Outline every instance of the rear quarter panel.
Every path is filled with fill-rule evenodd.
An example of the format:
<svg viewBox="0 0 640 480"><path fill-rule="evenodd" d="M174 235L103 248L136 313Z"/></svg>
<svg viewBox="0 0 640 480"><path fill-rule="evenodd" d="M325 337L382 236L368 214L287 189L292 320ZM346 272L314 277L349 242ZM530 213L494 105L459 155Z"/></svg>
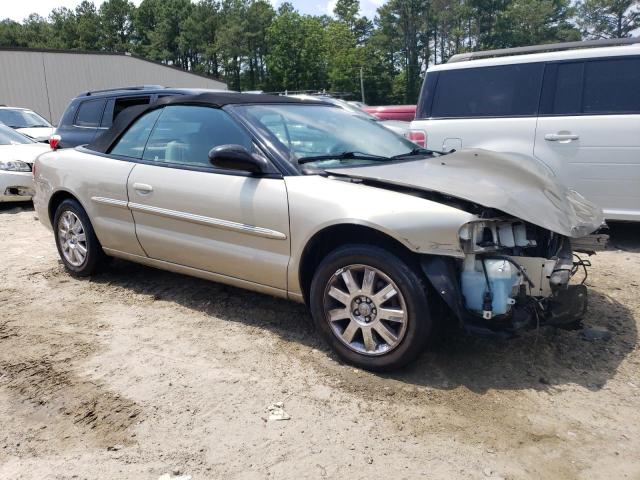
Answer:
<svg viewBox="0 0 640 480"><path fill-rule="evenodd" d="M50 228L53 214L49 212L49 206L52 199L58 192L65 192L75 197L87 213L102 247L139 255L145 255L137 240L131 211L127 207L127 178L135 164L127 161L123 161L89 153L85 150L63 149L40 156L36 162L36 175L35 179L36 197L34 201L40 220Z"/></svg>

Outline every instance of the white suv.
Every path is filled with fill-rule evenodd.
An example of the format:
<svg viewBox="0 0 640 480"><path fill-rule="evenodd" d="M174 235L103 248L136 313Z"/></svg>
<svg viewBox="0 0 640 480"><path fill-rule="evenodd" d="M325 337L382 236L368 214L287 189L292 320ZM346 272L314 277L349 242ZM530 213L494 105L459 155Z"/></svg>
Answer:
<svg viewBox="0 0 640 480"><path fill-rule="evenodd" d="M568 186L602 207L607 219L640 221L640 37L603 41L581 42L462 54L452 57L448 63L430 67L425 78L410 136L416 142L434 150L447 150L465 148L483 148L496 151L521 153L533 156L542 161Z"/></svg>

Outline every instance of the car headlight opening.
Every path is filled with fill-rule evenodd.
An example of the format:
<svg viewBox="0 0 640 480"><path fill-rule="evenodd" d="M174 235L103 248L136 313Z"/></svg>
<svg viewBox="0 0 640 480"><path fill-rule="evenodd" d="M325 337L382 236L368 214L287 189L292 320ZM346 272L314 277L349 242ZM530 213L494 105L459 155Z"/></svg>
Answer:
<svg viewBox="0 0 640 480"><path fill-rule="evenodd" d="M19 172L31 172L31 164L18 160L10 160L8 161L0 161L0 170L6 171Z"/></svg>

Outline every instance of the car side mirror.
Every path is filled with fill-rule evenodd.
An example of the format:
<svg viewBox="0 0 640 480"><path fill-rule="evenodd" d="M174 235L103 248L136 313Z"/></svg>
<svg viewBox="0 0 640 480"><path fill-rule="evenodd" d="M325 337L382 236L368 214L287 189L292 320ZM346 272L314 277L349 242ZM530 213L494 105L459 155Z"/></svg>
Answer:
<svg viewBox="0 0 640 480"><path fill-rule="evenodd" d="M210 150L208 156L210 161L213 166L224 169L243 171L257 174L266 172L268 167L267 161L259 156L252 153L244 147L240 145L231 144L216 146Z"/></svg>

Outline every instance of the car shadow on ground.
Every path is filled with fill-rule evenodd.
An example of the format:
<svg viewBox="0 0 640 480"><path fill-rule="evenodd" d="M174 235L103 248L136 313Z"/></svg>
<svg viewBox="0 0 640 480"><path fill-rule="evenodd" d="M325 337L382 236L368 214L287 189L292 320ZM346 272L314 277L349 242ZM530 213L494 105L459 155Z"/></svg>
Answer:
<svg viewBox="0 0 640 480"><path fill-rule="evenodd" d="M590 289L589 310L583 321L584 329L603 328L611 335L609 339L588 340L583 329L565 330L549 327L530 330L513 339L499 340L457 335L448 335L412 365L390 377L407 383L445 389L463 386L474 392L484 392L491 389L506 390L532 389L543 390L557 385L574 384L593 390L601 389L615 374L620 364L634 349L637 341L637 328L633 313L625 306L600 292Z"/></svg>
<svg viewBox="0 0 640 480"><path fill-rule="evenodd" d="M610 237L608 245L608 250L621 250L631 252L640 252L640 222L607 222L609 227L609 233Z"/></svg>
<svg viewBox="0 0 640 480"><path fill-rule="evenodd" d="M637 338L636 324L632 312L623 305L598 291L591 290L589 313L585 319L585 326L604 326L612 333L609 340L587 341L580 330L569 331L546 327L524 333L520 337L508 340L489 339L466 336L459 332L451 332L434 345L413 364L392 374L379 374L380 380L389 379L413 385L439 389L450 389L462 385L475 392L484 392L488 390L546 389L561 384L577 384L593 390L600 389L615 373L620 363L634 348ZM271 331L287 342L295 342L324 351L333 361L339 361L320 339L314 329L306 308L302 305L228 286L114 259L105 272L91 277L93 282L125 288L157 300L174 302L184 307L223 319Z"/></svg>
<svg viewBox="0 0 640 480"><path fill-rule="evenodd" d="M25 202L0 202L0 214L16 214L21 212L30 211L34 211L33 203L30 200Z"/></svg>

